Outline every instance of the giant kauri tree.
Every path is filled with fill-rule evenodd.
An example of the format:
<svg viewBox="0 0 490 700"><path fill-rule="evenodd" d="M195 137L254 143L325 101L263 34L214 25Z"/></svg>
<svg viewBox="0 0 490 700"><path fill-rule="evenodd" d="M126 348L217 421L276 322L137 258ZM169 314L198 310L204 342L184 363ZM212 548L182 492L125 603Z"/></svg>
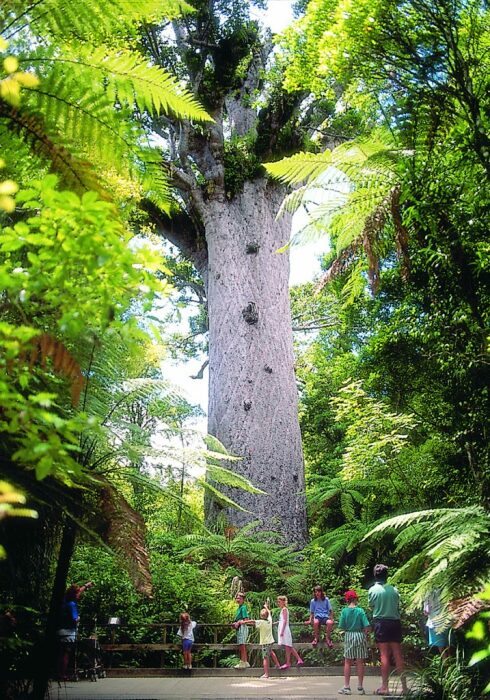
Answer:
<svg viewBox="0 0 490 700"><path fill-rule="evenodd" d="M209 433L218 438L229 451L243 458L233 466L267 494L229 493L245 510L239 511L229 508L227 502L209 501L206 515L211 522L221 510L232 525L240 526L258 517L265 527L277 529L285 541L302 545L306 539L303 459L298 417L288 285L289 255L276 252L289 241L291 218L275 219L285 190L265 177L261 164L298 146L297 117L300 95L281 92L279 76L265 78L273 44L249 16L250 4L221 0L194 0L195 12L171 24L175 43L168 49L168 30L149 26L143 40L154 61L173 67L213 117L213 123L200 124L168 118L154 120L152 128L166 140L172 164L171 176L180 210L169 219L153 207L151 212L158 228L194 264L202 278L206 294L209 325Z"/></svg>

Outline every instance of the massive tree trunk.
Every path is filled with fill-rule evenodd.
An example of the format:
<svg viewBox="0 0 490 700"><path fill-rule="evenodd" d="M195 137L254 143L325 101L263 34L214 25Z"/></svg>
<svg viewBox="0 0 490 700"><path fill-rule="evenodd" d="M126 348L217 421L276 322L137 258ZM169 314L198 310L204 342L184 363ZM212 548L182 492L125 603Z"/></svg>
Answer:
<svg viewBox="0 0 490 700"><path fill-rule="evenodd" d="M288 216L276 222L275 217L281 198L280 188L262 179L244 183L243 192L230 201L211 200L207 204L204 224L208 249L207 294L209 317L209 433L215 436L234 454L243 459L232 467L268 494L229 493L250 513L227 509L227 517L233 524L242 525L258 517L267 529L278 529L285 541L303 546L306 540L303 457L298 419L298 405L293 363L293 349L288 284L289 272L289 254L276 251L289 240L291 222ZM207 507L208 520L212 519L219 507L215 502Z"/></svg>
<svg viewBox="0 0 490 700"><path fill-rule="evenodd" d="M291 222L287 215L278 222L274 220L284 193L278 185L266 181L259 161L271 159L280 141L292 143L294 128L281 129L294 120L300 97L274 93L273 85L269 86L267 106L258 111L254 105L255 97L262 91L271 48L270 39L261 40L256 24L230 10L231 29L225 24L226 6L211 0L184 23L174 22L176 54L189 71L189 80L198 98L203 98L214 121L201 125L164 121L157 128L168 141L172 161L171 180L179 192L180 213L170 219L153 210L153 218L162 234L171 240L201 273L206 290L209 324L209 433L218 438L230 452L242 459L231 466L267 493L259 496L235 489L229 495L248 512L226 508L227 521L238 526L259 518L266 529L278 529L284 541L301 546L306 543L306 519L303 460L298 417L288 285L289 255L276 253L289 239ZM221 506L207 503L207 520L212 523ZM158 46L159 37L154 31L147 45ZM161 53L155 52L154 60L161 60Z"/></svg>

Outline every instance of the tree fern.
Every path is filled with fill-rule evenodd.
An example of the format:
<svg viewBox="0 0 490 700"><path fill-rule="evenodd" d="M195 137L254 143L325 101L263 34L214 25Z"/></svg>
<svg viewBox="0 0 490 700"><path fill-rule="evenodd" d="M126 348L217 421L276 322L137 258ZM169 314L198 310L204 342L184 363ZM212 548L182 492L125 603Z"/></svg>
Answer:
<svg viewBox="0 0 490 700"><path fill-rule="evenodd" d="M10 0L3 0L0 12L0 20L5 23L4 36L8 40L29 27L33 32L76 39L81 37L85 40L100 41L120 31L126 31L136 23L157 21L163 17L173 19L184 12L193 11L192 7L183 0L146 0L142 2L134 2L130 0L80 0L75 4L69 0Z"/></svg>
<svg viewBox="0 0 490 700"><path fill-rule="evenodd" d="M0 100L0 121L27 139L35 151L43 155L64 177L69 186L78 189L94 189L103 184L103 172L113 168L129 179L149 186L147 195L166 210L169 206L168 185L160 154L148 146L147 136L131 115L135 110L203 121L210 119L192 95L181 87L175 78L158 66L150 65L143 56L119 40L133 31L137 23L154 21L166 8L172 17L178 9L190 9L186 4L173 1L140 3L83 0L75 5L61 0L42 0L30 3L11 0L0 10L1 34L11 40L11 51L25 70L37 73L40 79L38 85L26 85L23 103L15 109ZM24 42L16 39L28 25L31 36L29 45L37 47L27 52Z"/></svg>
<svg viewBox="0 0 490 700"><path fill-rule="evenodd" d="M488 541L490 534L490 516L481 506L470 506L463 508L446 508L418 511L397 516L380 523L365 536L366 542L375 535L403 530L394 540L398 552L402 552L406 549L417 549L395 576L400 580L416 580L412 601L414 607L420 604L427 592L436 587L441 589L445 601L459 596L477 592L490 576L490 559L488 547ZM429 565L425 570L421 571L422 562Z"/></svg>
<svg viewBox="0 0 490 700"><path fill-rule="evenodd" d="M265 568L271 567L277 570L293 564L295 556L291 549L275 543L277 533L256 530L260 525L260 521L252 521L242 528L229 528L225 522L220 524L217 532L208 532L204 534L184 536L179 542L181 557L212 564L217 562L224 566L232 565L246 571L249 567L256 569L260 566Z"/></svg>
<svg viewBox="0 0 490 700"><path fill-rule="evenodd" d="M265 166L271 176L291 185L304 184L285 199L280 211L293 211L306 204L309 214L307 223L291 242L298 243L326 233L335 241L337 257L320 284L320 288L336 275L352 267L362 255L366 254L371 287L376 290L378 279L379 238L387 220L393 213L393 195L398 181L397 170L403 152L395 148L389 137L383 131L368 140L347 142L321 155L304 153ZM316 199L321 201L312 206L309 201Z"/></svg>

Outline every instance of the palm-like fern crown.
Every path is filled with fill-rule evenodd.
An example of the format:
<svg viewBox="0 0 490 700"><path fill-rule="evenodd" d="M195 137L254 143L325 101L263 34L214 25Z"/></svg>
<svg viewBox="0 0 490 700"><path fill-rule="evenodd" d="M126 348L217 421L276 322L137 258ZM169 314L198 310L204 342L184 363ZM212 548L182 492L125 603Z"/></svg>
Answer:
<svg viewBox="0 0 490 700"><path fill-rule="evenodd" d="M0 36L9 42L9 53L17 58L20 70L38 75L38 84L25 87L21 105L15 107L0 99L0 127L11 136L13 132L28 140L34 150L48 159L54 169L62 173L68 185L77 189L90 189L96 187L102 173L113 170L130 181L139 181L139 186L149 191L159 205L165 206L167 186L160 155L149 143L143 128L130 118L135 113L162 113L203 122L209 118L191 94L180 87L176 79L160 67L152 65L134 48L138 24L174 17L179 11L192 9L178 0L149 0L135 4L129 0L84 0L74 3L64 0L40 0L34 1L6 0L0 9Z"/></svg>
<svg viewBox="0 0 490 700"><path fill-rule="evenodd" d="M416 581L412 596L412 607L418 607L428 592L436 588L442 592L442 599L446 602L451 598L480 591L489 580L490 572L490 561L488 543L490 532L490 519L488 513L480 506L471 506L460 508L444 508L419 511L393 517L374 527L364 538L368 541L388 533L396 534L394 541L397 553L408 551L416 551L397 572L396 580Z"/></svg>
<svg viewBox="0 0 490 700"><path fill-rule="evenodd" d="M294 190L283 202L280 213L284 211L294 212L302 205L313 200L320 200L318 204L308 206L309 212L308 221L292 242L302 242L309 238L323 236L328 232L335 244L337 257L321 284L325 284L331 277L343 272L361 258L359 254L363 249L366 255L371 286L376 289L378 280L379 232L383 229L398 194L397 185L398 181L397 172L399 163L403 153L393 142L391 134L380 131L367 139L343 143L332 151L328 150L320 154L302 153L265 166L271 176L293 186ZM359 273L365 268L362 262L356 267Z"/></svg>

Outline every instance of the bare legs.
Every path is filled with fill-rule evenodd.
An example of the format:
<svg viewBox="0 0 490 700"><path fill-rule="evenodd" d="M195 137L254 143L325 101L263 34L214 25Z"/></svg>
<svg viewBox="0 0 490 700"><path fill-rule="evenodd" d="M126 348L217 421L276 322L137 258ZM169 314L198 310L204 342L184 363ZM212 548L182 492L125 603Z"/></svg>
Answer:
<svg viewBox="0 0 490 700"><path fill-rule="evenodd" d="M287 666L291 666L291 654L295 657L297 664L298 662L301 666L303 664L303 660L302 659L295 648L294 647L285 645L285 662Z"/></svg>
<svg viewBox="0 0 490 700"><path fill-rule="evenodd" d="M263 665L264 673L262 678L269 678L269 676L270 666L269 659L266 655L263 659ZM276 667L276 668L280 668L280 664L276 654L275 653L271 648L270 653L270 655Z"/></svg>
<svg viewBox="0 0 490 700"><path fill-rule="evenodd" d="M314 637L314 641L316 645L319 641L320 635L320 628L323 621L317 618L314 618L313 625ZM331 634L334 624L334 620L328 619L326 623L325 639L329 647L331 643Z"/></svg>
<svg viewBox="0 0 490 700"><path fill-rule="evenodd" d="M267 656L264 656L263 661L263 663L264 677L268 678L269 676L269 660Z"/></svg>
<svg viewBox="0 0 490 700"><path fill-rule="evenodd" d="M73 652L74 648L74 644L70 643L62 642L60 645L58 663L58 676L60 680L67 680L69 676L70 666L72 659Z"/></svg>
<svg viewBox="0 0 490 700"><path fill-rule="evenodd" d="M378 647L380 652L381 662L381 671L382 685L380 690L384 691L388 691L388 682L390 670L390 656L393 655L396 670L401 680L403 692L407 691L406 679L404 675L404 665L401 650L401 645L398 643L390 642L378 643Z"/></svg>
<svg viewBox="0 0 490 700"><path fill-rule="evenodd" d="M350 686L351 664L355 661L357 671L358 681L358 687L361 688L363 687L364 675L364 659L358 659L352 660L345 658L344 661L344 687L347 688Z"/></svg>
<svg viewBox="0 0 490 700"><path fill-rule="evenodd" d="M274 662L276 668L280 668L280 664L281 665L276 654L272 649L271 652L271 656Z"/></svg>
<svg viewBox="0 0 490 700"><path fill-rule="evenodd" d="M247 648L246 644L240 644L239 647L239 651L240 659L241 661L246 663L248 661L247 654Z"/></svg>
<svg viewBox="0 0 490 700"><path fill-rule="evenodd" d="M358 680L358 687L361 688L363 687L364 677L364 659L356 659L356 665Z"/></svg>

